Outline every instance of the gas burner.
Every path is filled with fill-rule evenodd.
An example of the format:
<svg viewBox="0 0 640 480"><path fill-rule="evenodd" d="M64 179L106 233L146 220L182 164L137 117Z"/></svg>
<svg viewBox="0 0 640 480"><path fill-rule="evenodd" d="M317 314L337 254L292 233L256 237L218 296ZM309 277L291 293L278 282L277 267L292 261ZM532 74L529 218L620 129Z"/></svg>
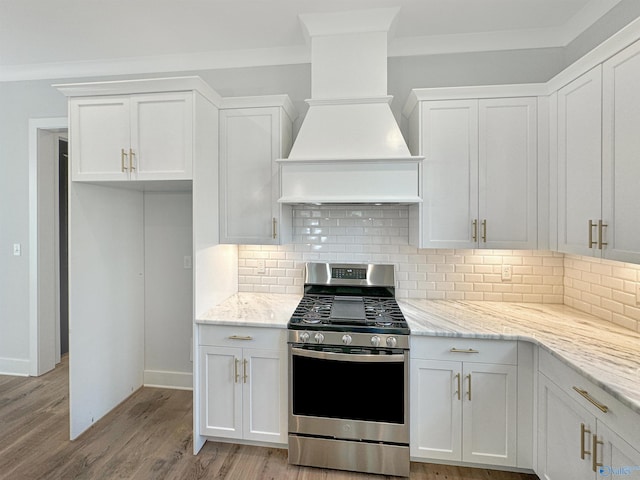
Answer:
<svg viewBox="0 0 640 480"><path fill-rule="evenodd" d="M320 301L314 304L313 304L308 307L308 311L303 315L302 320L303 323L312 324L317 324L324 320L330 315L331 305L322 301Z"/></svg>

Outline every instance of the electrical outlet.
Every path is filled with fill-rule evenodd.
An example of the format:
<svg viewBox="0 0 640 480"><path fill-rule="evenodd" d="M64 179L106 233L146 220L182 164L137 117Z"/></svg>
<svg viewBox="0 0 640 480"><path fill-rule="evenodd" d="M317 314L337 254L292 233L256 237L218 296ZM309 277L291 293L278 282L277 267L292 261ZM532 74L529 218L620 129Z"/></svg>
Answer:
<svg viewBox="0 0 640 480"><path fill-rule="evenodd" d="M20 243L16 243L14 244L13 245L13 255L16 256L21 256L21 245Z"/></svg>
<svg viewBox="0 0 640 480"><path fill-rule="evenodd" d="M510 265L502 265L501 274L501 278L503 281L506 280L511 280L512 278L512 266Z"/></svg>
<svg viewBox="0 0 640 480"><path fill-rule="evenodd" d="M265 260L263 259L258 259L257 262L257 273L260 274L265 274L266 270L265 265Z"/></svg>

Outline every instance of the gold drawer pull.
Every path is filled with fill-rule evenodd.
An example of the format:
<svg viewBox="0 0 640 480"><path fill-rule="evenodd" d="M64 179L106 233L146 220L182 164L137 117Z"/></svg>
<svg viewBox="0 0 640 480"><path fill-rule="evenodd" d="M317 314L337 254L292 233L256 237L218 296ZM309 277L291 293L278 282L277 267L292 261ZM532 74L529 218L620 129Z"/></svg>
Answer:
<svg viewBox="0 0 640 480"><path fill-rule="evenodd" d="M587 222L589 223L588 240L588 248L593 248L593 246L598 244L598 242L593 240L593 229L597 226L591 219Z"/></svg>
<svg viewBox="0 0 640 480"><path fill-rule="evenodd" d="M467 375L468 383L468 393L467 391L468 396L468 400L471 401L472 399L472 391L471 393L472 383L471 374L469 374Z"/></svg>
<svg viewBox="0 0 640 480"><path fill-rule="evenodd" d="M132 172L136 169L134 165L134 159L135 153L130 147L129 152L129 159L130 171Z"/></svg>
<svg viewBox="0 0 640 480"><path fill-rule="evenodd" d="M480 353L479 351L471 348L467 349L460 349L453 347L450 350L450 352L455 353Z"/></svg>
<svg viewBox="0 0 640 480"><path fill-rule="evenodd" d="M246 341L253 340L252 336L251 336L232 335L228 337L228 339L235 340L242 340Z"/></svg>
<svg viewBox="0 0 640 480"><path fill-rule="evenodd" d="M598 249L602 250L603 246L607 246L608 244L607 242L603 242L603 229L604 227L608 227L608 225L603 223L601 219L598 222Z"/></svg>
<svg viewBox="0 0 640 480"><path fill-rule="evenodd" d="M240 360L236 358L235 357L234 365L234 369L235 383L237 383L239 382L239 378L240 376L238 366L240 362Z"/></svg>
<svg viewBox="0 0 640 480"><path fill-rule="evenodd" d="M122 150L121 148L121 170L123 173L127 171L128 169L126 165L125 159L128 155L123 148Z"/></svg>
<svg viewBox="0 0 640 480"><path fill-rule="evenodd" d="M453 377L457 380L457 391L453 394L457 394L458 401L459 400L461 400L461 375L462 374L458 373Z"/></svg>
<svg viewBox="0 0 640 480"><path fill-rule="evenodd" d="M482 222L482 240L485 244L487 241L487 221L485 218Z"/></svg>
<svg viewBox="0 0 640 480"><path fill-rule="evenodd" d="M477 242L477 230L478 224L477 219L474 219L472 222L472 238L473 242Z"/></svg>
<svg viewBox="0 0 640 480"><path fill-rule="evenodd" d="M592 397L591 396L587 391L579 388L573 385L573 389L588 401L598 408L600 410L605 413L609 412L609 407L601 403Z"/></svg>

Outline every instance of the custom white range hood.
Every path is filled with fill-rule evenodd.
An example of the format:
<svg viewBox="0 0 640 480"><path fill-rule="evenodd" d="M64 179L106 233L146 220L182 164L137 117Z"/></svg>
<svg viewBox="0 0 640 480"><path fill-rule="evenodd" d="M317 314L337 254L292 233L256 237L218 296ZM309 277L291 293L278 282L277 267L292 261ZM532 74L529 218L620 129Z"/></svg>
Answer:
<svg viewBox="0 0 640 480"><path fill-rule="evenodd" d="M399 9L374 9L369 10L324 14L301 15L300 19L310 38L312 57L312 99L308 100L309 108L288 158L279 160L281 179L281 203L421 203L421 158L411 155L389 106L392 97L387 95L387 34Z"/></svg>

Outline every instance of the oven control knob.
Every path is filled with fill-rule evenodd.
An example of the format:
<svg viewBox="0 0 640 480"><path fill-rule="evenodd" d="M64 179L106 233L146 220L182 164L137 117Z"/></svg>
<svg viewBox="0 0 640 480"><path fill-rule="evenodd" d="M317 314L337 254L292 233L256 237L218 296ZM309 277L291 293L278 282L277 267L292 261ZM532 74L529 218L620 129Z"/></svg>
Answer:
<svg viewBox="0 0 640 480"><path fill-rule="evenodd" d="M386 342L387 346L392 348L396 347L397 343L397 339L394 337L388 337L386 340Z"/></svg>
<svg viewBox="0 0 640 480"><path fill-rule="evenodd" d="M314 337L316 343L322 343L324 340L324 335L321 333L316 333Z"/></svg>
<svg viewBox="0 0 640 480"><path fill-rule="evenodd" d="M352 342L352 338L350 335L346 334L342 337L343 344L348 345L350 345Z"/></svg>
<svg viewBox="0 0 640 480"><path fill-rule="evenodd" d="M381 341L380 337L376 335L371 338L371 344L372 346L377 347L380 345L380 341Z"/></svg>
<svg viewBox="0 0 640 480"><path fill-rule="evenodd" d="M299 338L302 343L306 343L309 341L310 337L309 333L307 332L302 332L299 337Z"/></svg>

